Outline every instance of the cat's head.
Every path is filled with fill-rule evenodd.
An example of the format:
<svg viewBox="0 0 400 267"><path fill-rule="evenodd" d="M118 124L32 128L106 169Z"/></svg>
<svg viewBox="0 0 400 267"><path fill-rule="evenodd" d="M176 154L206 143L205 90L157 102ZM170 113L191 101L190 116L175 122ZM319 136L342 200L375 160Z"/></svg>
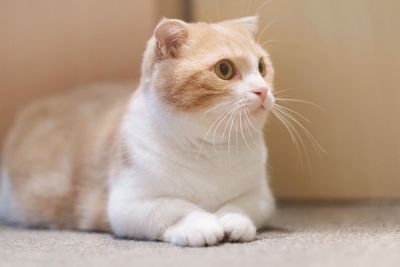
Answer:
<svg viewBox="0 0 400 267"><path fill-rule="evenodd" d="M262 120L275 101L273 94L273 68L268 54L256 41L254 37L257 30L257 17L247 17L239 19L225 21L218 23L186 23L180 20L170 19L163 19L155 29L154 34L147 47L142 68L142 82L151 84L158 96L170 109L175 111L210 116L214 116L235 110L241 116L251 116Z"/></svg>

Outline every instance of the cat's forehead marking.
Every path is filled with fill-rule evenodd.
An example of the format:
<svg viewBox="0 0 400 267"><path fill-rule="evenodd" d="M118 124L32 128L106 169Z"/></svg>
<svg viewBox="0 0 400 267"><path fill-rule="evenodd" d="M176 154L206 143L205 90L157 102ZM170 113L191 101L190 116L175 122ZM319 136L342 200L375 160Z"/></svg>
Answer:
<svg viewBox="0 0 400 267"><path fill-rule="evenodd" d="M266 53L254 40L251 34L245 31L217 24L202 24L201 26L193 28L192 38L189 50L191 51L186 55L190 57L195 57L202 61L207 61L207 64L211 64L217 61L225 58L229 59L240 58L246 59L248 61L252 58L256 57L257 59L264 56Z"/></svg>

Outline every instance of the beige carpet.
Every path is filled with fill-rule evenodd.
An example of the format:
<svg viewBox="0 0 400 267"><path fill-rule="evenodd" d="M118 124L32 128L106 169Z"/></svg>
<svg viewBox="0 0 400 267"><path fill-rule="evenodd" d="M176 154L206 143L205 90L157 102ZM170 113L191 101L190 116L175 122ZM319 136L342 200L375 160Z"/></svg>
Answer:
<svg viewBox="0 0 400 267"><path fill-rule="evenodd" d="M245 244L224 244L217 247L203 248L180 248L165 244L153 242L138 242L126 240L118 240L106 234L17 229L0 225L0 266L100 266L205 266L233 267L238 266L341 266L396 266L400 266L400 204L387 204L376 205L283 205L272 222L276 228L260 233L257 241Z"/></svg>

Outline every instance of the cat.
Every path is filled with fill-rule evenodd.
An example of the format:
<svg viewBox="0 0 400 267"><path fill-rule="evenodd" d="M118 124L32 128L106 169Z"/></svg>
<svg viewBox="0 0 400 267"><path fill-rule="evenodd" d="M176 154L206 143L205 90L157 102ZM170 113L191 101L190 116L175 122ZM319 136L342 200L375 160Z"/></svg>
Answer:
<svg viewBox="0 0 400 267"><path fill-rule="evenodd" d="M276 206L269 186L266 167L267 150L262 131L268 114L275 102L273 94L273 68L269 55L254 39L257 29L257 17L245 17L216 23L188 23L175 19L162 19L156 27L143 56L141 80L136 91L129 86L96 85L34 102L19 114L6 139L3 153L0 212L2 219L22 226L109 232L118 237L140 240L164 241L180 246L211 246L223 242L247 242L256 239L256 230L265 227Z"/></svg>

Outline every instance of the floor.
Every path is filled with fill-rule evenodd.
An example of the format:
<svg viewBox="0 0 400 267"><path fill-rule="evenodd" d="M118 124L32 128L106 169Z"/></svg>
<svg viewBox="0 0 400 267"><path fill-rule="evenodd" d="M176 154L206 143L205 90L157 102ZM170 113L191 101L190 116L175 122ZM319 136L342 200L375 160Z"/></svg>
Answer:
<svg viewBox="0 0 400 267"><path fill-rule="evenodd" d="M227 266L231 267L240 266L359 266L400 266L400 203L352 204L321 204L317 205L305 204L286 204L281 207L272 223L274 227L259 234L257 241L245 244L224 244L216 247L202 248L180 248L158 242L139 242L115 239L107 234L16 229L6 226L0 226L0 266L114 266L208 266Z"/></svg>

